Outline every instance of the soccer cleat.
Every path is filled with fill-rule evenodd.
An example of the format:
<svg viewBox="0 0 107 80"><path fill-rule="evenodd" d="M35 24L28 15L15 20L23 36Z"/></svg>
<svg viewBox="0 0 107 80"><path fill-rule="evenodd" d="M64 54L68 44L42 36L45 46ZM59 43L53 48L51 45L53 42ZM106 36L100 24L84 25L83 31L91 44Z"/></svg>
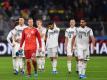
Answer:
<svg viewBox="0 0 107 80"><path fill-rule="evenodd" d="M24 71L22 70L21 69L21 74L24 75Z"/></svg>
<svg viewBox="0 0 107 80"><path fill-rule="evenodd" d="M77 74L80 72L76 71Z"/></svg>
<svg viewBox="0 0 107 80"><path fill-rule="evenodd" d="M18 75L18 71L16 69L14 73L16 75Z"/></svg>
<svg viewBox="0 0 107 80"><path fill-rule="evenodd" d="M86 77L86 75L79 75L80 80L81 79L85 79Z"/></svg>
<svg viewBox="0 0 107 80"><path fill-rule="evenodd" d="M53 74L57 74L59 72L55 71L52 71Z"/></svg>
<svg viewBox="0 0 107 80"><path fill-rule="evenodd" d="M68 74L71 74L71 71L68 71Z"/></svg>
<svg viewBox="0 0 107 80"><path fill-rule="evenodd" d="M34 75L36 78L38 76L37 72L35 72Z"/></svg>
<svg viewBox="0 0 107 80"><path fill-rule="evenodd" d="M28 79L30 79L31 75L32 74L30 74L25 77Z"/></svg>

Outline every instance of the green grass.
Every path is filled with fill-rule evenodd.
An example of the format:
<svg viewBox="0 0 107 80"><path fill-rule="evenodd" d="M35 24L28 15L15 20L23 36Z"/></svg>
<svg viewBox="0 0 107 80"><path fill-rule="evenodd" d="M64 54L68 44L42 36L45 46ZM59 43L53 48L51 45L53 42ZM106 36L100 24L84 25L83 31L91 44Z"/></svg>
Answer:
<svg viewBox="0 0 107 80"><path fill-rule="evenodd" d="M44 72L39 72L38 75L38 80L79 80L78 77L78 76L75 71L75 60L73 57L72 72L73 73L69 74L67 72L66 57L59 57L58 62L58 67L57 65L58 70L58 74L54 75L51 71L52 71L51 63L49 59L46 59L46 63L45 70ZM107 80L107 57L91 57L91 59L88 63L88 66L86 74L87 74L87 79L84 80ZM12 61L11 57L0 57L0 80L27 80L24 74L24 76L21 76L21 74L17 75L17 76L13 74L12 67ZM33 71L32 69L32 76L30 80L34 80Z"/></svg>

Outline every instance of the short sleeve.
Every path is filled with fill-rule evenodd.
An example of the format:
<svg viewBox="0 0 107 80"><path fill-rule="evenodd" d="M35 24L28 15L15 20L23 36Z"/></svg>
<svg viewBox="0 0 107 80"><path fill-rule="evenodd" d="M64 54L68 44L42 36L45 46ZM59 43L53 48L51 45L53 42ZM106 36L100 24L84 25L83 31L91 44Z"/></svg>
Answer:
<svg viewBox="0 0 107 80"><path fill-rule="evenodd" d="M42 32L44 34L46 34L46 29L44 28Z"/></svg>
<svg viewBox="0 0 107 80"><path fill-rule="evenodd" d="M68 33L66 29L65 33L65 37L68 37Z"/></svg>
<svg viewBox="0 0 107 80"><path fill-rule="evenodd" d="M91 28L90 32L90 36L93 36L93 32Z"/></svg>

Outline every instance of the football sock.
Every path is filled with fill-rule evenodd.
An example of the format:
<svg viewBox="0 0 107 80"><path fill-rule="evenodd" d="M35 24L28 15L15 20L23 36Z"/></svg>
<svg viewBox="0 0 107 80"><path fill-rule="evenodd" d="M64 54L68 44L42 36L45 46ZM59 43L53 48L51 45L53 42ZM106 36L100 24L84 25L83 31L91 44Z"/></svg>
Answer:
<svg viewBox="0 0 107 80"><path fill-rule="evenodd" d="M45 63L45 58L41 58L41 68L44 69Z"/></svg>
<svg viewBox="0 0 107 80"><path fill-rule="evenodd" d="M52 63L53 71L56 71L57 61L55 58Z"/></svg>
<svg viewBox="0 0 107 80"><path fill-rule="evenodd" d="M78 71L78 62L76 62L76 71Z"/></svg>
<svg viewBox="0 0 107 80"><path fill-rule="evenodd" d="M34 71L37 72L37 62L34 60L32 60L33 68L34 66Z"/></svg>
<svg viewBox="0 0 107 80"><path fill-rule="evenodd" d="M78 67L79 75L82 74L83 62L82 61L78 61Z"/></svg>
<svg viewBox="0 0 107 80"><path fill-rule="evenodd" d="M28 75L31 75L31 66L30 61L27 61L27 69Z"/></svg>
<svg viewBox="0 0 107 80"><path fill-rule="evenodd" d="M20 59L16 58L16 71L19 71L19 60Z"/></svg>
<svg viewBox="0 0 107 80"><path fill-rule="evenodd" d="M39 58L37 58L38 68L41 69L41 59Z"/></svg>
<svg viewBox="0 0 107 80"><path fill-rule="evenodd" d="M68 71L71 72L71 61L67 61L67 63Z"/></svg>
<svg viewBox="0 0 107 80"><path fill-rule="evenodd" d="M85 60L83 63L82 75L85 75L87 62Z"/></svg>
<svg viewBox="0 0 107 80"><path fill-rule="evenodd" d="M13 69L16 70L16 59L14 58L12 59L13 63Z"/></svg>

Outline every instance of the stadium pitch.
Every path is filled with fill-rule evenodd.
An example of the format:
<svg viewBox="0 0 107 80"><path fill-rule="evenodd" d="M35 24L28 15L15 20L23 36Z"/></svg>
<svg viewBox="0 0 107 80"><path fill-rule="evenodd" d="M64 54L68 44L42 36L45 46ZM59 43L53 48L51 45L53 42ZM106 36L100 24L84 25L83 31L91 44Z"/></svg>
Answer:
<svg viewBox="0 0 107 80"><path fill-rule="evenodd" d="M75 63L75 58L73 58L72 65L72 73L70 74L68 74L67 68L66 57L59 57L58 62L58 67L57 65L58 73L59 74L52 74L52 69L51 62L48 58L46 59L45 70L44 72L38 72L38 76L37 80L79 80L77 73L74 71L76 70L75 67L76 61ZM91 57L90 61L88 63L87 72L86 70L87 78L83 80L107 80L107 57L103 57L99 56L100 57L94 56L96 57ZM26 74L22 76L21 74L15 75L13 74L12 65L12 58L10 57L0 57L0 80L27 80L26 75ZM32 70L32 75L30 79L28 80L35 80L34 75Z"/></svg>

